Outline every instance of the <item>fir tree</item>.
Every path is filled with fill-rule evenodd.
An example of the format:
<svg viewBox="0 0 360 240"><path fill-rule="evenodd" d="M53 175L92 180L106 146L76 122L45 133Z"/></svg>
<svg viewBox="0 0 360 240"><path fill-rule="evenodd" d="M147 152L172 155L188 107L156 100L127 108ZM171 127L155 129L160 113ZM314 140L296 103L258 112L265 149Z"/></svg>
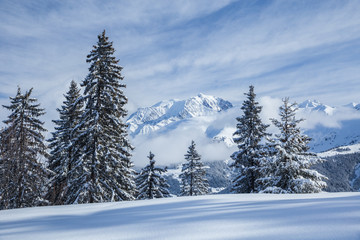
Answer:
<svg viewBox="0 0 360 240"><path fill-rule="evenodd" d="M160 175L168 170L156 167L155 166L154 154L150 152L148 156L150 163L141 170L141 172L136 179L137 188L139 193L138 194L137 199L145 199L162 198L171 196L168 190L169 186L166 182L165 178Z"/></svg>
<svg viewBox="0 0 360 240"><path fill-rule="evenodd" d="M207 180L205 176L206 174L205 168L201 160L201 156L197 152L195 148L196 145L194 141L192 141L188 151L185 155L185 159L187 162L183 164L182 168L182 172L180 176L182 182L181 186L181 190L182 196L186 196L201 195L207 194L209 191L209 185Z"/></svg>
<svg viewBox="0 0 360 240"><path fill-rule="evenodd" d="M238 151L234 152L231 157L234 161L231 166L235 168L235 175L232 181L232 191L238 193L250 193L262 190L261 182L257 181L261 178L261 172L262 162L266 155L265 147L262 143L265 137L270 136L266 131L268 125L263 124L259 115L261 112L262 108L255 99L256 95L254 92L254 86L249 86L249 92L244 94L248 97L243 103L241 108L243 111L243 116L236 118L237 122L237 129L233 136L236 136L233 141L238 144Z"/></svg>
<svg viewBox="0 0 360 240"><path fill-rule="evenodd" d="M41 162L45 162L47 156L45 143L43 143L44 137L42 133L46 131L43 127L43 123L38 118L44 114L44 109L40 108L40 104L36 104L37 99L31 97L32 89L22 94L19 87L15 97L10 97L11 101L10 106L2 106L11 111L11 113L5 122L6 126L1 133L1 158L0 167L2 175L0 184L1 194L1 208L6 209L28 207L43 205L47 202L43 199L45 182L49 173Z"/></svg>
<svg viewBox="0 0 360 240"><path fill-rule="evenodd" d="M52 120L56 125L55 129L56 131L52 133L52 138L48 140L50 142L49 147L51 149L48 168L52 171L54 175L50 180L48 196L46 197L54 204L64 204L67 196L67 191L71 177L72 169L76 161L75 154L75 147L73 144L73 140L76 135L74 130L77 125L83 112L82 109L83 106L81 101L77 101L80 99L80 91L74 81L71 81L69 91L64 95L65 99L60 109L58 109L60 120Z"/></svg>
<svg viewBox="0 0 360 240"><path fill-rule="evenodd" d="M315 170L310 169L311 166L321 162L322 160L312 153L307 152L309 149L308 144L311 139L302 133L298 125L298 124L305 119L295 119L295 111L298 109L296 103L290 104L288 98L283 99L283 104L280 108L280 120L272 119L273 124L280 130L280 133L275 135L274 143L275 151L275 155L270 159L268 168L263 171L268 175L263 180L267 187L263 192L274 193L307 193L320 192L322 188L326 187L326 183L322 180L326 178Z"/></svg>
<svg viewBox="0 0 360 240"><path fill-rule="evenodd" d="M118 64L119 61L113 55L115 51L111 43L105 35L105 31L99 35L97 44L87 57L87 62L90 63L89 74L84 80L81 85L84 89L84 93L82 99L84 103L84 113L81 117L80 122L75 129L79 134L75 140L77 160L72 170L73 174L76 178L71 179L69 193L67 203L86 203L127 200L133 200L136 190L133 174L132 163L130 159L133 148L128 139L127 126L122 120L128 114L124 107L127 101L122 89L127 86L122 83L123 79L121 72L122 68Z"/></svg>

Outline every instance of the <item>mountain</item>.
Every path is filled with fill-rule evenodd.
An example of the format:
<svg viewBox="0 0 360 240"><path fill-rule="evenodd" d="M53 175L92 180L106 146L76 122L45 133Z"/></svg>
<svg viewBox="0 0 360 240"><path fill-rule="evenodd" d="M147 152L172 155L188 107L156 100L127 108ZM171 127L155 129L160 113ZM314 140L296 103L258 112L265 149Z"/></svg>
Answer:
<svg viewBox="0 0 360 240"><path fill-rule="evenodd" d="M358 110L360 110L360 103L357 103L354 102L350 103L344 106L347 107L352 108Z"/></svg>
<svg viewBox="0 0 360 240"><path fill-rule="evenodd" d="M208 142L202 141L198 146L207 165L207 176L213 193L219 192L228 194L232 171L224 159L228 159L236 146L232 139L236 123L234 119L242 113L228 101L217 97L201 94L185 100L172 100L162 101L150 107L141 108L129 117L128 122L132 136L147 135L151 138L146 137L144 146L147 150L155 147L152 140L159 136L165 136L166 140L173 135L161 135L175 129L181 130L176 134L183 134L184 129L191 129L191 131L185 131L185 141L190 141L186 138L192 138L194 129L202 128L200 132ZM299 119L303 114L309 122L315 123L310 129L304 129L305 133L313 139L310 143L311 151L316 152L322 152L318 155L327 160L315 167L318 171L328 177L328 186L325 190L330 192L343 191L360 191L360 143L360 122L360 115L357 109L358 103L341 107L332 107L315 100L307 100L299 104ZM179 142L171 146L166 142L160 141L160 147L156 149L159 157L171 158L173 165L168 167L168 171L165 176L170 186L170 190L173 195L179 195L180 191L179 175L181 171L182 152L178 150ZM223 159L219 161L209 161L217 151L222 153L215 159ZM328 122L337 123L332 125ZM224 152L224 148L229 149ZM184 154L186 149L184 146Z"/></svg>
<svg viewBox="0 0 360 240"><path fill-rule="evenodd" d="M324 113L328 115L333 115L336 110L336 108L323 104L316 100L307 100L299 104L298 105L299 109L301 109L310 112L320 112Z"/></svg>
<svg viewBox="0 0 360 240"><path fill-rule="evenodd" d="M132 136L141 135L147 135L160 130L169 129L173 129L186 120L196 117L210 116L216 113L224 111L233 107L233 106L230 102L218 97L211 96L199 93L201 94L198 95L185 100L170 100L162 101L150 107L140 108L128 118L127 123L129 126L129 131Z"/></svg>
<svg viewBox="0 0 360 240"><path fill-rule="evenodd" d="M318 125L314 128L306 130L305 133L312 138L310 145L312 151L319 152L327 151L327 150L341 146L354 144L360 142L360 119L351 119L349 120L344 120L340 121L340 126L336 127L329 127L322 125Z"/></svg>
<svg viewBox="0 0 360 240"><path fill-rule="evenodd" d="M306 100L298 105L300 114L302 112L307 113L306 118L309 122L316 121L317 123L313 128L305 129L305 133L313 139L310 143L311 151L317 152L321 152L344 145L348 145L360 142L360 116L356 110L360 110L360 104L351 103L342 107L332 107L324 104L316 100ZM312 113L321 113L325 115L313 115ZM328 126L327 122L333 122L332 126Z"/></svg>
<svg viewBox="0 0 360 240"><path fill-rule="evenodd" d="M324 175L329 179L326 180L327 186L324 190L327 192L339 192L360 191L360 154L358 151L357 153L347 154L342 154L326 157L324 162L314 167L318 172Z"/></svg>
<svg viewBox="0 0 360 240"><path fill-rule="evenodd" d="M210 125L206 130L206 135L210 138L211 138L213 142L222 143L224 143L227 147L231 148L230 147L236 146L236 145L233 139L233 134L236 130L236 128L234 127L224 127L224 128L217 131L214 131L214 127ZM211 133L212 131L212 135Z"/></svg>
<svg viewBox="0 0 360 240"><path fill-rule="evenodd" d="M356 110L360 110L360 104L355 103L351 103L341 107L332 107L324 104L316 100L306 100L298 105L300 111L308 113L306 116L307 120L311 122L312 120L320 117L315 115L313 117L311 113L323 113L324 115L317 119L317 125L309 129L305 129L305 133L312 138L310 145L312 151L317 152L321 152L344 145L349 145L360 142L360 115L356 116L353 114L358 114ZM338 123L333 126L327 126L327 121ZM352 113L352 118L347 116Z"/></svg>
<svg viewBox="0 0 360 240"><path fill-rule="evenodd" d="M236 129L236 122L235 118L242 114L241 110L237 107L235 108L231 102L218 97L201 94L184 100L168 100L162 101L150 107L140 108L128 118L127 122L130 134L137 146L135 158L136 162L141 163L149 150L159 153L158 159L163 162L169 162L169 155L171 163L181 162L183 156L180 149L183 149L185 153L187 144L193 139L200 143L199 148L205 160L226 159L235 150L236 145L233 141L233 134ZM345 106L333 107L322 103L316 100L306 100L298 105L299 109L297 118L303 117L306 119L303 130L312 140L309 145L312 152L321 152L341 146L360 143L360 111L356 111L358 104L353 104ZM278 117L276 112L270 112L266 109L267 114L264 118ZM274 127L270 130L276 132Z"/></svg>
<svg viewBox="0 0 360 240"><path fill-rule="evenodd" d="M318 156L327 160L314 168L329 178L326 181L328 185L325 190L333 192L344 191L360 191L360 144L358 143L356 144L338 147L325 152L319 153Z"/></svg>

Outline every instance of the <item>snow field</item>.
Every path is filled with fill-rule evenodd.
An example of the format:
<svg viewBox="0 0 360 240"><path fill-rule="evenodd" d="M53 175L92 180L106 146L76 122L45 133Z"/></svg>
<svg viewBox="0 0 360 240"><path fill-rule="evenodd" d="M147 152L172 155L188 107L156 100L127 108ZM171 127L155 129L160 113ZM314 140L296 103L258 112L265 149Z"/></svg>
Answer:
<svg viewBox="0 0 360 240"><path fill-rule="evenodd" d="M360 193L321 193L319 194L278 195L272 194L237 194L197 196L110 203L28 208L0 211L0 239L8 240L21 239L51 240L62 239L73 240L118 239L278 239L303 239L338 239L351 240L360 239Z"/></svg>

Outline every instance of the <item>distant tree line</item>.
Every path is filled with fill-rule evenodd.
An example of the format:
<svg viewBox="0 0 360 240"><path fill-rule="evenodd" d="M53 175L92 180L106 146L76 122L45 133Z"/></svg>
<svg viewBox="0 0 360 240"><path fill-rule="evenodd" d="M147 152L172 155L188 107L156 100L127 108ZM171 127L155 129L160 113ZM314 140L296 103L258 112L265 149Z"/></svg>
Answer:
<svg viewBox="0 0 360 240"><path fill-rule="evenodd" d="M6 126L0 131L0 209L7 209L48 205L56 205L90 203L170 197L169 186L163 175L168 169L155 166L154 154L150 152L148 156L149 162L139 173L135 172L131 158L134 149L128 138L127 126L123 119L128 115L125 106L128 101L123 91L126 86L123 82L122 69L114 55L115 51L104 30L98 37L98 41L86 59L90 65L88 74L81 84L81 90L73 80L61 107L57 109L59 116L59 120L53 120L55 127L46 147L44 134L46 130L40 118L45 112L31 95L32 89L23 93L19 87L15 97L10 97L10 106L5 106L11 113L4 122ZM307 145L310 139L301 133L297 125L303 119L295 120L296 104L289 104L288 97L283 100L284 105L280 109L280 120L271 120L281 132L272 138L266 131L268 125L262 123L260 116L261 107L255 100L254 86L251 86L242 107L243 115L237 118L237 129L234 140L238 145L238 151L232 154L234 174L232 189L234 193L303 193L318 192L326 186L321 175L314 170L309 170L310 166L321 161L315 154L308 153ZM182 165L181 182L181 196L205 195L211 192L206 177L206 169L196 149L196 143L192 141L185 156L186 162Z"/></svg>

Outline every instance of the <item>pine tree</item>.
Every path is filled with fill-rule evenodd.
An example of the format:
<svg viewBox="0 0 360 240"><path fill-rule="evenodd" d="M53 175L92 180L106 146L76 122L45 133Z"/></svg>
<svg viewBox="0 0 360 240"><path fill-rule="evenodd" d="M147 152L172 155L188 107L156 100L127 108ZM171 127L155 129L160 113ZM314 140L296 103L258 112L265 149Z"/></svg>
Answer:
<svg viewBox="0 0 360 240"><path fill-rule="evenodd" d="M181 187L182 196L204 195L209 192L209 185L207 180L205 176L206 176L205 166L203 164L201 160L201 156L197 152L195 148L196 145L194 141L192 141L188 151L184 159L188 161L182 165L182 172L180 176L182 182Z"/></svg>
<svg viewBox="0 0 360 240"><path fill-rule="evenodd" d="M280 130L280 134L276 134L274 140L275 154L269 162L268 169L266 172L268 176L263 179L263 181L267 187L263 192L274 193L307 193L320 192L322 188L326 187L326 183L322 180L326 178L315 170L310 169L312 165L319 163L323 161L315 155L317 154L307 152L309 149L308 144L311 139L302 133L298 125L298 124L305 119L295 119L295 113L298 109L296 103L290 104L288 98L283 99L283 104L280 108L280 121L275 119L271 119L274 125Z"/></svg>
<svg viewBox="0 0 360 240"><path fill-rule="evenodd" d="M145 199L162 198L171 196L168 190L169 186L166 182L165 178L161 174L167 171L166 169L155 167L154 154L150 152L148 156L150 163L141 170L141 172L136 179L137 188L139 193L138 194L137 199Z"/></svg>
<svg viewBox="0 0 360 240"><path fill-rule="evenodd" d="M83 112L82 108L83 104L79 100L81 96L77 84L73 81L71 81L69 91L64 95L65 99L60 109L58 109L60 120L52 120L56 125L55 129L56 131L52 133L52 138L48 140L50 142L49 147L51 149L48 168L52 171L54 175L50 180L48 196L47 197L52 204L62 205L66 200L68 188L72 170L76 160L75 155L75 147L72 142L76 135L74 130L77 125Z"/></svg>
<svg viewBox="0 0 360 240"><path fill-rule="evenodd" d="M113 55L115 51L111 43L105 35L105 30L98 38L97 44L87 57L87 62L90 63L89 74L84 80L81 85L84 89L84 93L82 99L84 102L84 112L77 127L75 129L80 135L75 139L77 162L74 164L73 175L77 177L71 180L67 203L86 203L127 200L133 200L136 192L136 188L133 175L134 173L130 159L133 148L128 139L127 126L122 120L128 114L124 107L127 101L122 89L127 86L120 82L124 79L121 74L122 67L118 65L118 61Z"/></svg>
<svg viewBox="0 0 360 240"><path fill-rule="evenodd" d="M37 99L31 97L32 89L22 94L19 87L15 97L10 97L11 101L10 106L2 106L11 111L11 113L5 122L6 126L1 133L1 165L0 167L2 175L0 184L1 194L1 208L6 209L28 207L43 205L47 202L43 199L45 182L48 176L49 172L40 161L45 162L47 156L45 143L43 143L44 137L42 133L46 131L43 127L43 123L38 118L44 114L44 109L40 108L40 104L36 104Z"/></svg>
<svg viewBox="0 0 360 240"><path fill-rule="evenodd" d="M265 132L269 125L263 124L259 115L261 112L262 108L255 99L256 95L254 92L254 86L249 86L249 92L244 94L248 97L243 103L241 108L243 111L243 116L236 118L237 122L237 129L233 136L237 136L233 141L238 144L238 151L234 152L231 157L234 161L231 166L235 168L235 175L232 181L232 191L238 193L250 193L262 190L261 182L257 181L262 177L260 170L262 166L262 162L266 155L265 146L261 143L267 136L271 135Z"/></svg>

